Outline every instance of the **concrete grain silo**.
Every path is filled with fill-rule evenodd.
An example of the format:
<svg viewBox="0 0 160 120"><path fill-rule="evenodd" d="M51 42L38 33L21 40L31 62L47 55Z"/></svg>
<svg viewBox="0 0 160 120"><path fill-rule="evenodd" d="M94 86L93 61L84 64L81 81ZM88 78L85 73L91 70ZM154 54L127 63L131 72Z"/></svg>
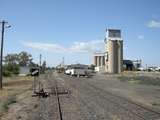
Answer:
<svg viewBox="0 0 160 120"><path fill-rule="evenodd" d="M117 42L116 41L108 40L107 42L108 60L107 65L108 63L108 72L111 73L117 73L118 71L117 66L118 68L118 59L117 61L118 57L117 44Z"/></svg>
<svg viewBox="0 0 160 120"><path fill-rule="evenodd" d="M120 40L118 42L118 73L122 72L123 70L123 42L124 41Z"/></svg>
<svg viewBox="0 0 160 120"><path fill-rule="evenodd" d="M116 29L107 29L107 35L105 39L105 45L107 57L105 60L107 61L105 61L106 63L106 72L111 73L118 73L122 72L123 58L123 40L121 38L121 31Z"/></svg>

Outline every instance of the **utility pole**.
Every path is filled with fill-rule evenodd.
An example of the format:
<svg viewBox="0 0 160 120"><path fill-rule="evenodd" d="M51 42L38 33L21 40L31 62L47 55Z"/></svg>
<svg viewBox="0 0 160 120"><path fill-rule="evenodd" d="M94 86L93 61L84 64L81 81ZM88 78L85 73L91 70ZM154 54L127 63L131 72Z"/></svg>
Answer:
<svg viewBox="0 0 160 120"><path fill-rule="evenodd" d="M40 71L39 72L41 73L41 67L42 55L40 53L39 60L39 69Z"/></svg>
<svg viewBox="0 0 160 120"><path fill-rule="evenodd" d="M42 59L42 55L40 53L39 60L39 74L43 73L42 72L42 66L41 68L42 64L41 63ZM40 85L41 83L39 78L38 81L38 85L39 91L40 93Z"/></svg>
<svg viewBox="0 0 160 120"><path fill-rule="evenodd" d="M1 45L0 58L0 89L4 88L3 87L2 83L3 77L3 48L4 38L4 34L5 28L8 28L12 26L5 26L8 22L7 23L4 19L2 22L0 22L2 24L2 28L1 39Z"/></svg>
<svg viewBox="0 0 160 120"><path fill-rule="evenodd" d="M63 56L62 61L62 65L64 68L65 61Z"/></svg>
<svg viewBox="0 0 160 120"><path fill-rule="evenodd" d="M41 68L41 63L42 55L40 53L39 60L39 65Z"/></svg>

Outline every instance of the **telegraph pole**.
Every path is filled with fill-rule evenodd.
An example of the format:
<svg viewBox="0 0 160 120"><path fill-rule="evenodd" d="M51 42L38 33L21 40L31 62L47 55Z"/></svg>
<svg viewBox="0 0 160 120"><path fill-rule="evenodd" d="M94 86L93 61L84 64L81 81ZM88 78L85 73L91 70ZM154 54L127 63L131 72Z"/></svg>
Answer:
<svg viewBox="0 0 160 120"><path fill-rule="evenodd" d="M39 65L41 68L41 63L42 55L40 53L39 60Z"/></svg>
<svg viewBox="0 0 160 120"><path fill-rule="evenodd" d="M41 67L42 55L40 53L39 60L39 68L41 74Z"/></svg>
<svg viewBox="0 0 160 120"><path fill-rule="evenodd" d="M65 61L63 56L62 61L62 65L64 68Z"/></svg>
<svg viewBox="0 0 160 120"><path fill-rule="evenodd" d="M6 23L9 23L4 20L1 22L0 23L2 24L2 28L1 39L1 45L0 58L0 89L4 88L3 87L2 83L3 77L3 48L4 38L4 34L5 28L8 28L12 26L5 26Z"/></svg>

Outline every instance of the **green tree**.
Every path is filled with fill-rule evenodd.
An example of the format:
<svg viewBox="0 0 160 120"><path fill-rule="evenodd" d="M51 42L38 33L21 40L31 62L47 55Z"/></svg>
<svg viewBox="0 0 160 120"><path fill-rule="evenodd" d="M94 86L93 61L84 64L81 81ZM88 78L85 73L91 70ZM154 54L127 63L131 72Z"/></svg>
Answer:
<svg viewBox="0 0 160 120"><path fill-rule="evenodd" d="M7 54L4 58L3 73L4 76L11 76L13 74L19 74L20 66L25 67L27 66L32 67L36 66L36 64L32 62L32 56L28 53L23 51L18 54L14 53L15 54Z"/></svg>
<svg viewBox="0 0 160 120"><path fill-rule="evenodd" d="M20 66L29 66L32 62L33 58L32 60L32 55L24 51L22 51L22 52L18 54L18 61Z"/></svg>
<svg viewBox="0 0 160 120"><path fill-rule="evenodd" d="M18 54L7 54L4 58L3 73L4 76L11 76L13 74L18 74L19 72L18 56Z"/></svg>
<svg viewBox="0 0 160 120"><path fill-rule="evenodd" d="M13 74L19 74L20 68L21 67L35 67L39 66L32 61L32 57L31 54L28 53L24 51L23 51L18 54L15 53L11 54L7 54L4 58L3 71L3 75L6 76L11 76ZM45 68L46 64L45 61L42 66Z"/></svg>
<svg viewBox="0 0 160 120"><path fill-rule="evenodd" d="M7 54L4 58L5 65L6 64L10 64L15 65L13 64L18 64L18 54Z"/></svg>
<svg viewBox="0 0 160 120"><path fill-rule="evenodd" d="M6 69L7 70L14 74L18 74L19 72L19 65L17 64L13 65L11 64L7 64L4 66Z"/></svg>

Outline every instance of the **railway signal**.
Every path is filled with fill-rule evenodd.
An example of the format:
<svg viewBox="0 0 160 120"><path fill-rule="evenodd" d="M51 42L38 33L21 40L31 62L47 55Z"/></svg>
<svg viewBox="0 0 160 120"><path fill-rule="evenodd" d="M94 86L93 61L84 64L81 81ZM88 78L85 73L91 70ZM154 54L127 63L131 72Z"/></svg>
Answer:
<svg viewBox="0 0 160 120"><path fill-rule="evenodd" d="M36 82L39 75L40 70L39 69L38 67L35 67L30 69L31 76L35 77L34 78L33 85L33 93L36 93Z"/></svg>
<svg viewBox="0 0 160 120"><path fill-rule="evenodd" d="M36 68L32 68L30 69L31 75L32 76L39 76L40 72L39 68L37 66Z"/></svg>

